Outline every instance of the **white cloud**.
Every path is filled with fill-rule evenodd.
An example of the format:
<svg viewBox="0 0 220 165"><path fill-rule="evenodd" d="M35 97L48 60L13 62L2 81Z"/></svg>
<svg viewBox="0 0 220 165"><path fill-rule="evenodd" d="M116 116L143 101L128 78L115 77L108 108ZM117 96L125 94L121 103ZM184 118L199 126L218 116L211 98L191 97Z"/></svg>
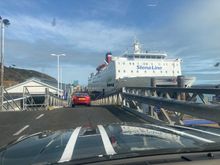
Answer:
<svg viewBox="0 0 220 165"><path fill-rule="evenodd" d="M92 73L95 69L96 68L86 65L64 65L66 66L62 66L62 73L63 81L66 83L73 83L74 80L79 80L79 83L85 85L87 85L88 78L91 72ZM51 63L53 63L53 66L51 67L35 67L32 69L39 70L37 71L48 73L55 78L57 78L57 71L56 66L56 62L55 60Z"/></svg>
<svg viewBox="0 0 220 165"><path fill-rule="evenodd" d="M193 41L194 44L198 43L198 44L202 46L215 48L219 48L220 34L219 27L220 29L220 15L219 11L220 7L220 1L218 0L212 0L208 1L203 0L199 1L195 1L198 3L194 3L186 9L181 14L176 17L175 21L177 21L176 27L177 31L185 35L188 39Z"/></svg>
<svg viewBox="0 0 220 165"><path fill-rule="evenodd" d="M52 59L48 56L52 52L64 52L70 55L64 60L65 64L78 64L87 65L92 68L100 62L101 62L104 56L104 52L111 50L117 53L122 53L132 41L134 36L138 36L145 46L150 49L157 50L164 50L168 52L169 57L179 57L183 59L183 69L186 74L198 74L207 70L216 74L218 71L210 69L215 61L219 60L220 49L219 45L220 41L220 14L219 10L220 6L220 1L216 0L212 0L208 1L204 0L199 1L198 0L187 2L188 6L179 7L174 16L172 21L167 21L167 23L157 28L141 27L137 26L136 28L132 27L118 26L109 26L108 20L104 21L96 20L71 20L56 18L57 22L55 27L51 25L53 17L45 16L40 18L26 15L8 15L11 21L11 26L7 29L6 34L10 43L7 43L9 56L14 59L14 54L18 52L20 56L15 58L22 63L26 59L30 63L26 65L35 66L39 65L48 66L47 61ZM126 11L121 11L121 3L112 4L109 9L103 14L107 14L113 12L118 13L123 15ZM93 11L98 15L105 10L102 3L93 5L97 5L97 11ZM160 4L157 9L162 6ZM11 64L14 61L10 60ZM204 79L205 76L200 76Z"/></svg>
<svg viewBox="0 0 220 165"><path fill-rule="evenodd" d="M31 42L35 42L39 40L48 40L48 42L52 42L60 44L72 44L75 48L95 51L105 51L109 49L119 49L122 44L127 41L138 33L138 29L130 29L122 27L117 28L105 25L104 23L97 21L68 22L68 20L62 20L57 17L57 24L55 27L51 25L52 19L47 17L45 18L35 18L28 16L22 15L14 17L10 17L11 25L9 31L11 38L16 38L19 40L23 40Z"/></svg>
<svg viewBox="0 0 220 165"><path fill-rule="evenodd" d="M87 77L91 71L95 71L95 66L104 61L104 53L110 50L114 52L123 51L127 48L127 43L137 34L138 30L119 27L119 28L108 26L102 22L96 21L89 21L73 22L66 20L61 20L57 17L57 23L55 27L51 25L52 19L48 17L36 18L25 15L18 15L16 16L7 16L10 18L11 24L6 31L6 62L8 65L15 64L19 67L32 68L42 68L53 67L55 59L49 56L52 53L66 53L67 57L63 58L62 61L63 66L70 65L72 66L77 64L82 66L80 67L73 67L71 74L71 80L74 74L83 73L77 78L84 83L87 82ZM78 70L83 67L87 68L88 73ZM54 71L47 69L48 73L54 75ZM66 74L66 79L69 79Z"/></svg>

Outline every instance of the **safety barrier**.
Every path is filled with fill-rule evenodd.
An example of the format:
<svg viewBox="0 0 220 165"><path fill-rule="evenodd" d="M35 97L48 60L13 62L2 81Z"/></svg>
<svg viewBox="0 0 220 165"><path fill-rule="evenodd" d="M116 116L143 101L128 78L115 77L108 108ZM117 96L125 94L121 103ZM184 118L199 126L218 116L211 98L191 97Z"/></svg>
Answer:
<svg viewBox="0 0 220 165"><path fill-rule="evenodd" d="M151 121L156 123L161 122L165 122L171 124L183 124L183 119L184 115L189 115L198 118L210 120L215 122L220 123L220 105L217 101L213 102L212 98L220 96L220 88L194 88L172 87L148 87L144 88L134 87L125 87L116 92L108 94L97 100L93 101L93 105L116 105L121 106L125 109L142 117L146 118Z"/></svg>
<svg viewBox="0 0 220 165"><path fill-rule="evenodd" d="M30 111L37 110L47 110L51 109L51 107L55 108L67 106L67 100L57 97L57 96L50 92L48 88L45 88L45 93L42 93L42 92L38 94L34 93L30 93L28 85L23 88L23 95L19 97L15 98L14 98L8 93L6 89L2 88L1 87L1 92L3 92L3 94L4 95L0 95L1 99L0 97L1 103L0 101L1 111L22 111L26 110ZM36 102L36 97L39 101L39 97L41 101ZM42 88L41 86L36 86L35 88L37 87Z"/></svg>

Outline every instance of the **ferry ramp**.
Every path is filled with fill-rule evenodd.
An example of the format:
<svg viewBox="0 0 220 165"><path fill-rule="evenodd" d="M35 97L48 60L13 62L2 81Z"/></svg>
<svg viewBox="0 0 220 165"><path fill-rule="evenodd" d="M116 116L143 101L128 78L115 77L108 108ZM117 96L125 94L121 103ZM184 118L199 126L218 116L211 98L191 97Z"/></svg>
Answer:
<svg viewBox="0 0 220 165"><path fill-rule="evenodd" d="M46 111L47 110L41 111L17 111L1 112L0 117L0 147L8 143L13 140L23 136L31 134L48 130L49 131L54 131L74 128L80 126L94 126L98 124L104 125L107 124L127 122L146 123L146 121L136 116L129 112L125 111L119 107L110 105L108 106L93 106L89 107L85 106L77 106L73 108L68 107L64 108L60 108L52 110Z"/></svg>

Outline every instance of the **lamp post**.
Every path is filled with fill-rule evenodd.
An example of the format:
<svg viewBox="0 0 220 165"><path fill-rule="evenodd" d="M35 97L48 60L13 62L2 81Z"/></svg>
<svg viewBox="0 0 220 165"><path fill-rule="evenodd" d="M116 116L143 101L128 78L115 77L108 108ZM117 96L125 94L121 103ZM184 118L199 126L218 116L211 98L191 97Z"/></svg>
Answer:
<svg viewBox="0 0 220 165"><path fill-rule="evenodd" d="M0 82L0 86L1 90L0 88L1 92L0 90L1 94L0 105L1 106L0 109L2 112L3 108L3 99L4 95L3 88L4 83L3 85L4 77L4 28L10 25L10 23L8 19L3 19L0 15L0 20L1 36L1 55L0 59L1 65L1 74L0 78L1 78Z"/></svg>
<svg viewBox="0 0 220 165"><path fill-rule="evenodd" d="M65 56L65 54L51 54L52 56L56 56L57 58L57 95L59 98L59 84L60 74L60 70L59 72L60 68L59 64L60 66L59 62L60 64L59 60L60 56Z"/></svg>
<svg viewBox="0 0 220 165"><path fill-rule="evenodd" d="M62 84L63 86L62 81L63 81L62 74L62 66L60 66L60 83L61 87L60 87L62 91L63 87ZM63 92L62 95L63 97Z"/></svg>

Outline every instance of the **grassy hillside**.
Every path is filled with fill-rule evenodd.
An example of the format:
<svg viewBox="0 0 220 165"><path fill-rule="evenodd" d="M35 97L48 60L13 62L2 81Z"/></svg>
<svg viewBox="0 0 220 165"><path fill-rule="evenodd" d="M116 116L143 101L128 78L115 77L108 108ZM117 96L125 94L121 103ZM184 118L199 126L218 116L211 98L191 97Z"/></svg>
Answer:
<svg viewBox="0 0 220 165"><path fill-rule="evenodd" d="M42 78L54 81L57 81L54 78L46 74L38 72L38 71L22 69L11 67L4 67L4 86L7 87L11 86L24 81L29 78L33 77Z"/></svg>

